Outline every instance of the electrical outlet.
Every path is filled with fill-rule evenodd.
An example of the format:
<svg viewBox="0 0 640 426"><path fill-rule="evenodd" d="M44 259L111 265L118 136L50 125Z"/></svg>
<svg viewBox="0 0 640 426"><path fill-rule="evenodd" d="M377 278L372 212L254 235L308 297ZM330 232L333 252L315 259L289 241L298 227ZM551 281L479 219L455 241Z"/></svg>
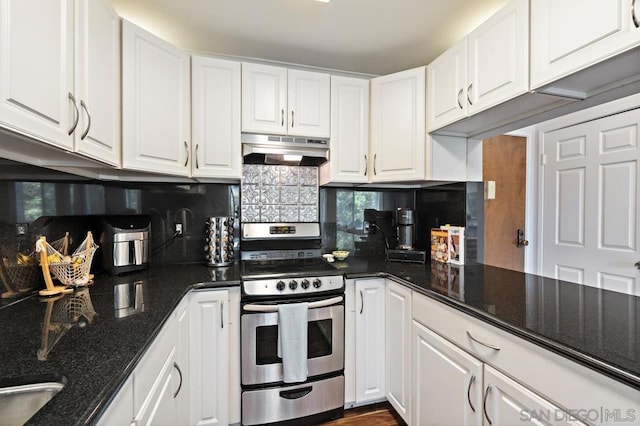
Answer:
<svg viewBox="0 0 640 426"><path fill-rule="evenodd" d="M26 234L28 230L28 223L16 223L16 235L20 236Z"/></svg>
<svg viewBox="0 0 640 426"><path fill-rule="evenodd" d="M177 237L182 237L183 235L183 224L180 222L174 222L174 233L176 236Z"/></svg>

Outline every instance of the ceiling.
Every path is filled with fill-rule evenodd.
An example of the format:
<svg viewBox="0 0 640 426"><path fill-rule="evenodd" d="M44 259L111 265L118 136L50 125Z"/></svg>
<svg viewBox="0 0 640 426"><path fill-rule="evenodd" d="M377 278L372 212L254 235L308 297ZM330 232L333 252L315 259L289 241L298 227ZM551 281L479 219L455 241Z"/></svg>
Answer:
<svg viewBox="0 0 640 426"><path fill-rule="evenodd" d="M427 64L498 10L508 0L332 0L328 3L305 0L110 0L120 15L177 46L190 50L259 59L368 74L381 75Z"/></svg>

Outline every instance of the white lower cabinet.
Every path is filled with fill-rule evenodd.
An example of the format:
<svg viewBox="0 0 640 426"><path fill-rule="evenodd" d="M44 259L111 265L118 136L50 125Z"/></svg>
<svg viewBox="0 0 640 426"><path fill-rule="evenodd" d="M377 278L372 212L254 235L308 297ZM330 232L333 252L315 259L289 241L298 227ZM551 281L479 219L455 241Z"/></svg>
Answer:
<svg viewBox="0 0 640 426"><path fill-rule="evenodd" d="M411 355L412 291L407 287L387 279L386 284L385 311L385 326L386 394L386 398L405 421L410 424L411 374Z"/></svg>
<svg viewBox="0 0 640 426"><path fill-rule="evenodd" d="M381 400L385 399L385 287L385 278L361 279L355 280L355 360L355 403L360 404Z"/></svg>
<svg viewBox="0 0 640 426"><path fill-rule="evenodd" d="M413 408L411 425L482 425L482 405L483 363L417 322L413 320L412 335L413 368L412 399L411 404Z"/></svg>
<svg viewBox="0 0 640 426"><path fill-rule="evenodd" d="M229 292L225 290L204 290L193 292L189 298L190 346L190 378L189 382L190 394L189 425L228 425L229 339Z"/></svg>
<svg viewBox="0 0 640 426"><path fill-rule="evenodd" d="M131 424L134 415L133 398L133 376L130 376L125 382L102 415L97 423L98 426L121 425Z"/></svg>
<svg viewBox="0 0 640 426"><path fill-rule="evenodd" d="M133 394L134 416L133 421L140 425L153 424L159 424L174 425L179 424L179 419L184 419L184 413L179 413L178 409L183 383L186 378L182 374L182 369L178 362L177 354L178 328L177 313L185 308L186 301L183 301L167 321L160 332L135 369L133 375Z"/></svg>

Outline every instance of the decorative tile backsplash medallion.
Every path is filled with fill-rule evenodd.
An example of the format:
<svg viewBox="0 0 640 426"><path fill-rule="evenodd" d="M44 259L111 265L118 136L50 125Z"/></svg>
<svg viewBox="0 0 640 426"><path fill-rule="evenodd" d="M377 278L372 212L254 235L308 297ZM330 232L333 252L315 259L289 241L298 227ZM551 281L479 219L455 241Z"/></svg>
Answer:
<svg viewBox="0 0 640 426"><path fill-rule="evenodd" d="M315 222L319 221L318 210L319 201L318 178L318 169L314 167L255 165L243 165L243 174L241 188L241 221L246 222Z"/></svg>

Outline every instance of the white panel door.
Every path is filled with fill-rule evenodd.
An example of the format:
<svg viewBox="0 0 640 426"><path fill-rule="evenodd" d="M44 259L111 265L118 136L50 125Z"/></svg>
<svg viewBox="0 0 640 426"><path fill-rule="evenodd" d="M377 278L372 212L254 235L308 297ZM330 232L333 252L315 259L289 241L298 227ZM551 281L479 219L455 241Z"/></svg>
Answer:
<svg viewBox="0 0 640 426"><path fill-rule="evenodd" d="M242 63L242 132L248 132L282 134L286 134L287 130L287 68L248 63Z"/></svg>
<svg viewBox="0 0 640 426"><path fill-rule="evenodd" d="M192 176L197 177L207 177L240 179L242 173L241 134L241 66L239 62L203 57L192 56L192 158Z"/></svg>
<svg viewBox="0 0 640 426"><path fill-rule="evenodd" d="M78 116L74 105L73 82L73 0L1 0L0 5L0 86L0 124L68 150L73 150L73 139L70 135L74 128L74 122Z"/></svg>
<svg viewBox="0 0 640 426"><path fill-rule="evenodd" d="M467 74L467 39L466 37L446 51L427 66L427 108L428 120L427 127L430 132L465 117L467 113L466 84Z"/></svg>
<svg viewBox="0 0 640 426"><path fill-rule="evenodd" d="M619 53L640 42L640 29L634 23L633 14L636 21L640 20L640 11L638 5L632 10L632 0L562 0L537 0L531 2L531 88L535 89L564 76Z"/></svg>
<svg viewBox="0 0 640 426"><path fill-rule="evenodd" d="M413 355L412 366L412 426L440 425L474 425L479 426L483 424L482 411L483 363L417 322L413 320L412 337L412 351Z"/></svg>
<svg viewBox="0 0 640 426"><path fill-rule="evenodd" d="M483 411L488 425L501 426L508 426L525 424L544 425L585 425L581 422L576 420L570 415L540 396L527 389L496 370L485 364L484 369L484 381L485 393Z"/></svg>
<svg viewBox="0 0 640 426"><path fill-rule="evenodd" d="M288 135L295 135L317 137L330 137L330 126L331 122L330 109L330 74L296 70L288 70Z"/></svg>
<svg viewBox="0 0 640 426"><path fill-rule="evenodd" d="M195 291L190 296L189 318L190 336L190 360L189 365L190 375L189 394L190 404L189 425L228 425L229 360L229 307L227 302L229 298L228 290L221 291Z"/></svg>
<svg viewBox="0 0 640 426"><path fill-rule="evenodd" d="M114 166L120 166L121 148L121 77L120 18L107 0L76 0L75 63L75 87L80 109L80 119L75 134L75 151Z"/></svg>
<svg viewBox="0 0 640 426"><path fill-rule="evenodd" d="M379 182L419 180L425 179L425 141L426 137L425 118L425 79L426 67L417 68L377 78L371 80L371 128L372 182Z"/></svg>
<svg viewBox="0 0 640 426"><path fill-rule="evenodd" d="M356 404L385 399L385 290L386 286L384 279L355 280L356 302L356 365Z"/></svg>
<svg viewBox="0 0 640 426"><path fill-rule="evenodd" d="M408 423L410 422L411 408L410 402L411 394L411 337L412 315L412 293L410 289L387 279L386 298L385 302L386 310L385 344L386 380L386 395L387 399L404 420Z"/></svg>
<svg viewBox="0 0 640 426"><path fill-rule="evenodd" d="M467 74L467 113L471 115L519 95L528 92L529 85L529 0L512 0L496 14L467 36L468 57L467 62L468 69Z"/></svg>
<svg viewBox="0 0 640 426"><path fill-rule="evenodd" d="M123 19L122 26L122 97L123 121L122 126L123 168L137 170L185 176L190 175L190 151L191 129L190 92L190 58L187 53L171 45L165 41Z"/></svg>
<svg viewBox="0 0 640 426"><path fill-rule="evenodd" d="M359 183L367 183L369 172L367 165L368 161L369 141L369 80L347 77L331 76L331 131L330 148L331 156L330 161L321 167L320 174L321 184L332 182Z"/></svg>
<svg viewBox="0 0 640 426"><path fill-rule="evenodd" d="M640 296L640 271L633 266L640 260L640 231L638 213L640 172L638 167L640 159L639 137L640 133L640 108L544 134L544 150L546 161L544 168L543 229L543 275Z"/></svg>

